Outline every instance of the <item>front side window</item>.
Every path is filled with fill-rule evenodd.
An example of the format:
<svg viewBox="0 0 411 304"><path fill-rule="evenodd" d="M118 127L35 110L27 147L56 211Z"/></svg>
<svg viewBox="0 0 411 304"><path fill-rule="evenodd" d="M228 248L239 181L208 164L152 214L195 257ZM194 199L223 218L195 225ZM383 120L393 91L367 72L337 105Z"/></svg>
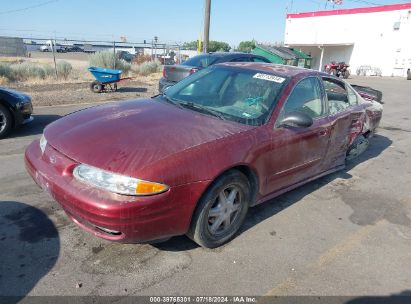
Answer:
<svg viewBox="0 0 411 304"><path fill-rule="evenodd" d="M315 77L310 77L300 81L294 88L284 105L280 115L280 120L288 113L297 111L299 112L303 112L307 114L314 119L323 116L325 113L325 109L323 101L321 95L321 91L318 79Z"/></svg>
<svg viewBox="0 0 411 304"><path fill-rule="evenodd" d="M210 110L220 114L225 119L231 120L251 125L261 125L266 119L277 102L280 92L288 79L277 75L263 73L256 71L230 67L213 66L207 69L202 70L184 79L170 88L166 92L166 97L178 105L184 106L188 106L193 110L194 106L201 112L201 107L205 112Z"/></svg>
<svg viewBox="0 0 411 304"><path fill-rule="evenodd" d="M330 111L330 114L334 114L345 111L350 105L348 93L343 83L337 80L325 78L324 77L323 82L327 97Z"/></svg>
<svg viewBox="0 0 411 304"><path fill-rule="evenodd" d="M253 62L269 63L271 62L267 59L258 57L252 57Z"/></svg>

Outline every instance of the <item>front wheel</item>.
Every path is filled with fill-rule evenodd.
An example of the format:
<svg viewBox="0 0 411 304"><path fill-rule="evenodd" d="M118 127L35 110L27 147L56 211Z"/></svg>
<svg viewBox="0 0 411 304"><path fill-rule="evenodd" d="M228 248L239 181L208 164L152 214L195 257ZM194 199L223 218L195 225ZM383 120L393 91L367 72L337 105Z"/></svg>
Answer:
<svg viewBox="0 0 411 304"><path fill-rule="evenodd" d="M346 160L349 161L356 158L364 152L368 148L369 144L369 139L364 136L365 135L359 135L353 142L350 146L346 154Z"/></svg>
<svg viewBox="0 0 411 304"><path fill-rule="evenodd" d="M248 210L250 195L250 185L246 176L237 170L233 170L219 177L206 192L200 200L193 216L189 232L187 234L190 238L202 247L213 248L220 246L232 239L245 219Z"/></svg>
<svg viewBox="0 0 411 304"><path fill-rule="evenodd" d="M10 131L12 127L12 116L10 112L7 108L0 104L0 139L6 136Z"/></svg>

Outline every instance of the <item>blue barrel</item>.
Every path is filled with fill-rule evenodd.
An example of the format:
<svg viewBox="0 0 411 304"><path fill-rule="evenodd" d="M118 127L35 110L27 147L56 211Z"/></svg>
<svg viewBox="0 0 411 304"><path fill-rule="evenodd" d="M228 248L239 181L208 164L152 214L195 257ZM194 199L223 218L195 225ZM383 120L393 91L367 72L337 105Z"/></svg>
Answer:
<svg viewBox="0 0 411 304"><path fill-rule="evenodd" d="M88 69L95 78L98 81L104 84L104 83L108 83L117 82L120 80L122 72L121 70L117 70L105 68L93 67L89 67Z"/></svg>

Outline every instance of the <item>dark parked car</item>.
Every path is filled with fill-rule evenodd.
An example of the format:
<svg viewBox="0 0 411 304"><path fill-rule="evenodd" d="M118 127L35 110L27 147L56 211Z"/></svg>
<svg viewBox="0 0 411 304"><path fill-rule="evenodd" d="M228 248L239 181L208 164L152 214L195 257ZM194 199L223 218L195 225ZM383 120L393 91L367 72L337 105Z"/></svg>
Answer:
<svg viewBox="0 0 411 304"><path fill-rule="evenodd" d="M64 47L66 52L84 52L84 51L81 47L73 45L74 46L66 46Z"/></svg>
<svg viewBox="0 0 411 304"><path fill-rule="evenodd" d="M127 62L132 62L134 60L136 56L126 51L118 51L117 53L117 57L120 59L122 59L126 61Z"/></svg>
<svg viewBox="0 0 411 304"><path fill-rule="evenodd" d="M294 67L260 63L227 63L214 65L189 76L167 90L165 94L156 96L151 99L127 101L90 108L64 117L47 126L41 139L30 144L25 153L26 167L33 179L58 202L76 224L95 235L112 241L127 242L138 242L162 239L177 235L186 234L203 247L217 247L230 240L242 225L249 207L259 204L319 177L343 169L348 158L353 158L365 150L382 117L382 105L373 101L366 101L346 82L328 74Z"/></svg>
<svg viewBox="0 0 411 304"><path fill-rule="evenodd" d="M193 57L189 59L183 63L178 65L165 65L163 71L163 76L159 82L159 92L161 93L167 88L173 85L179 81L192 74L198 71L207 67L218 63L231 62L259 62L270 63L270 61L264 57L256 55L245 53L234 52L230 53L224 52L219 52L215 53L211 53L198 55Z"/></svg>
<svg viewBox="0 0 411 304"><path fill-rule="evenodd" d="M33 110L30 96L13 90L2 87L0 87L0 138L4 137L14 128L20 125L25 124L33 120L32 115L31 116Z"/></svg>

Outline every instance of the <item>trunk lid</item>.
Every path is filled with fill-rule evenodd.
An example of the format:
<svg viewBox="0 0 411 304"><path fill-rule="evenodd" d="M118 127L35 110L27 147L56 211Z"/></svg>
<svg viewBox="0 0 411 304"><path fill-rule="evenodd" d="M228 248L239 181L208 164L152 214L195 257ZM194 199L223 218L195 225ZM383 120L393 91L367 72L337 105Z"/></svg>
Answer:
<svg viewBox="0 0 411 304"><path fill-rule="evenodd" d="M190 75L197 70L197 68L192 66L178 65L165 65L164 68L164 76L167 80L175 82L177 82L181 80Z"/></svg>

